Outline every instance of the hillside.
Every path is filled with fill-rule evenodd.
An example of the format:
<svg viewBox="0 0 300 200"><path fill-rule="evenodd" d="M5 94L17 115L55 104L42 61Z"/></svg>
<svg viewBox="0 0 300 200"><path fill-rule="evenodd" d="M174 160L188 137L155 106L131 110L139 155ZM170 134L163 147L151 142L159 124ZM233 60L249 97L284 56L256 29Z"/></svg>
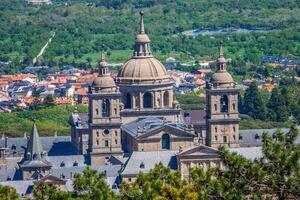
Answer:
<svg viewBox="0 0 300 200"><path fill-rule="evenodd" d="M2 0L0 7L0 61L12 60L11 67L2 72L15 71L30 63L54 32L57 33L39 64L47 64L54 65L72 63L86 63L95 64L102 43L106 44L109 50L107 59L111 62L123 62L131 56L131 50L138 21L138 11L142 9L145 11L145 18L146 30L150 36L154 52L162 59L169 55L175 54L175 57L187 57L182 55L215 57L219 40L225 40L225 54L236 60L242 60L258 64L260 56L268 54L285 56L300 59L300 4L298 0L279 1L269 0L247 0L241 1L229 0L221 1L188 0L184 1L178 0L112 0L108 1L100 0L90 0L86 1L76 0L54 0L52 5L38 7L25 4L23 0ZM215 35L198 36L194 38L185 36L182 32L193 29L218 30L223 28L243 28L251 31L247 33L223 33ZM250 32L253 30L264 30L260 32Z"/></svg>
<svg viewBox="0 0 300 200"><path fill-rule="evenodd" d="M70 135L70 130L68 122L70 115L74 110L78 110L80 112L87 112L87 106L55 106L37 110L26 110L17 112L9 113L0 113L0 133L2 137L3 133L6 136L21 136L25 133L30 135L32 124L32 120L36 119L40 135L46 136L47 135L54 135L56 131L57 135Z"/></svg>

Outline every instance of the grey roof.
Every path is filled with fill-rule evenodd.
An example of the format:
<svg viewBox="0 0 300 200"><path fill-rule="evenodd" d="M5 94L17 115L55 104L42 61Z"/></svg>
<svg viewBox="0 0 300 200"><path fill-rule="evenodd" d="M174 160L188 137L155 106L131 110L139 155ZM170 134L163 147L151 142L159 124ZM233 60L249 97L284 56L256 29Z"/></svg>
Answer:
<svg viewBox="0 0 300 200"><path fill-rule="evenodd" d="M54 168L50 170L51 175L58 177L62 177L62 175L67 179L72 178L74 174L82 173L82 172L87 166L83 166L73 167L74 166L70 167ZM98 171L98 172L105 173L106 175L106 177L113 177L117 178L119 176L119 172L121 169L121 165L99 165L95 166L89 166L91 168Z"/></svg>
<svg viewBox="0 0 300 200"><path fill-rule="evenodd" d="M16 189L17 193L21 196L29 194L32 192L34 183L33 182L32 180L27 180L29 181L8 181L0 182L1 185L4 185L12 187Z"/></svg>
<svg viewBox="0 0 300 200"><path fill-rule="evenodd" d="M206 121L205 119L206 113L206 111L204 110L185 110L181 112L182 117L184 122L188 124L199 125L205 125Z"/></svg>
<svg viewBox="0 0 300 200"><path fill-rule="evenodd" d="M178 153L178 151L158 151L144 152L140 152L134 151L131 155L127 162L125 167L122 173L122 175L126 175L137 174L140 172L147 172L151 169L153 169L155 165L161 163L165 166L169 166L172 169L177 169L176 153Z"/></svg>
<svg viewBox="0 0 300 200"><path fill-rule="evenodd" d="M239 148L230 148L229 150L232 152L236 152L238 154L243 156L248 159L254 161L252 160L258 159L262 157L262 147L241 147Z"/></svg>
<svg viewBox="0 0 300 200"><path fill-rule="evenodd" d="M48 156L47 159L52 165L52 170L53 168L70 167L76 166L80 167L83 167L87 166L85 156L83 155L69 155L67 156Z"/></svg>
<svg viewBox="0 0 300 200"><path fill-rule="evenodd" d="M121 129L125 131L134 137L147 134L152 132L165 126L183 131L186 131L188 127L187 126L186 124L182 123L169 122L164 120L163 117L155 117L152 116L148 117L141 117L134 121L127 124L122 125L121 128Z"/></svg>
<svg viewBox="0 0 300 200"><path fill-rule="evenodd" d="M281 131L286 134L289 133L290 129L286 128L281 128L283 129L257 129L241 130L239 131L240 135L240 146L245 147L257 146L261 146L263 144L262 141L262 134L265 132L269 134L271 137L277 130L281 130ZM296 144L300 144L300 134L296 139ZM298 127L298 131L299 129L300 127Z"/></svg>
<svg viewBox="0 0 300 200"><path fill-rule="evenodd" d="M49 153L47 154L49 155L71 155L78 154L76 148L72 145L70 136L48 136L46 137L40 137L40 141L42 145L43 150ZM26 137L6 138L2 137L0 140L0 148L4 148L5 147L5 143L7 143L7 147L10 155L15 154L21 156L25 155L24 154L25 150L27 147L28 138ZM4 141L6 140L7 142Z"/></svg>

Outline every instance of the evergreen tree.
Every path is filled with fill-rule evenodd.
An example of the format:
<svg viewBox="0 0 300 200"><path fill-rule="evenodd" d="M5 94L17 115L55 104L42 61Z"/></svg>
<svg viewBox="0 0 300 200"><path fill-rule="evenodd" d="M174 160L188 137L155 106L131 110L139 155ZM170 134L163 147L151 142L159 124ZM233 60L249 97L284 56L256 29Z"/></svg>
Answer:
<svg viewBox="0 0 300 200"><path fill-rule="evenodd" d="M3 200L18 200L19 198L18 194L17 194L15 189L9 186L5 186L0 184L0 199Z"/></svg>
<svg viewBox="0 0 300 200"><path fill-rule="evenodd" d="M71 193L62 191L57 189L55 186L52 186L46 183L38 183L38 184L34 186L33 195L35 200L69 200L73 199L71 195Z"/></svg>
<svg viewBox="0 0 300 200"><path fill-rule="evenodd" d="M247 87L244 97L244 103L243 110L245 114L247 114L255 119L265 120L266 118L266 108L261 95L255 82L253 82L248 89Z"/></svg>
<svg viewBox="0 0 300 200"><path fill-rule="evenodd" d="M185 199L194 200L198 199L197 193L192 186L185 181L181 179L181 174L177 171L171 171L170 167L165 167L160 163L153 168L149 173L143 174L145 173L140 173L137 177L136 181L132 184L124 182L122 183L120 193L121 191L120 198L124 200L150 200L155 199L153 200Z"/></svg>
<svg viewBox="0 0 300 200"><path fill-rule="evenodd" d="M104 179L104 175L97 172L97 171L87 167L83 172L82 174L77 174L74 180L74 185L73 183L74 189L74 195L80 199L84 199L89 200L89 199L100 200L108 200L106 199L112 200L116 199L115 195L108 185L106 183Z"/></svg>
<svg viewBox="0 0 300 200"><path fill-rule="evenodd" d="M273 89L270 99L267 105L268 111L268 115L269 119L273 121L284 122L288 120L289 114L289 108L285 105L287 104L287 100L285 100L285 97L281 94L280 93L278 88L274 88L276 89Z"/></svg>

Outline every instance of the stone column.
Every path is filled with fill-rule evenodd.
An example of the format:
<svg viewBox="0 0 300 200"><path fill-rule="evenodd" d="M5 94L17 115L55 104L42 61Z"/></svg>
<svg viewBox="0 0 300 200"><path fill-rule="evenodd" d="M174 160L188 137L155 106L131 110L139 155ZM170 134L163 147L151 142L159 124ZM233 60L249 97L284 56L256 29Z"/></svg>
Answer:
<svg viewBox="0 0 300 200"><path fill-rule="evenodd" d="M143 107L143 95L140 91L139 94L139 106L141 110Z"/></svg>
<svg viewBox="0 0 300 200"><path fill-rule="evenodd" d="M132 102L132 109L136 109L136 96L135 95L137 94L133 93L131 94Z"/></svg>
<svg viewBox="0 0 300 200"><path fill-rule="evenodd" d="M160 91L160 107L163 108L164 107L163 103L164 105L164 97L163 93L164 95L163 91Z"/></svg>
<svg viewBox="0 0 300 200"><path fill-rule="evenodd" d="M169 90L169 107L172 107L173 101L173 90L171 90L173 89Z"/></svg>

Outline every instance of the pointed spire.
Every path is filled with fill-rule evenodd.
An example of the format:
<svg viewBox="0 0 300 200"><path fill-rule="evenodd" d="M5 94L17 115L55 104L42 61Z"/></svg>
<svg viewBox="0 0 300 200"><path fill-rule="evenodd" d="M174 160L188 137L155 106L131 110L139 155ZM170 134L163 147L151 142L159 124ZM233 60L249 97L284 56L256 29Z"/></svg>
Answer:
<svg viewBox="0 0 300 200"><path fill-rule="evenodd" d="M223 47L223 42L221 39L220 43L219 52L219 57L223 57L224 56Z"/></svg>
<svg viewBox="0 0 300 200"><path fill-rule="evenodd" d="M142 11L140 11L140 25L139 34L145 34L144 23L144 12Z"/></svg>
<svg viewBox="0 0 300 200"><path fill-rule="evenodd" d="M152 52L150 46L150 40L148 36L145 32L144 21L144 12L142 11L140 11L140 25L138 33L136 36L134 51L133 57L135 58L139 58L152 57Z"/></svg>
<svg viewBox="0 0 300 200"><path fill-rule="evenodd" d="M27 151L27 155L28 153L31 155L28 155L29 160L38 160L42 159L42 155L44 151L43 152L42 144L41 144L38 132L38 129L37 129L35 120L33 120L33 125L32 130L29 141L28 140Z"/></svg>
<svg viewBox="0 0 300 200"><path fill-rule="evenodd" d="M218 71L226 71L226 62L227 62L224 56L223 45L223 41L220 41L219 54L219 56L217 62L218 67Z"/></svg>
<svg viewBox="0 0 300 200"><path fill-rule="evenodd" d="M106 61L106 56L105 47L103 43L102 47L101 56L101 60L99 64L99 76L102 76L108 74L108 63Z"/></svg>

